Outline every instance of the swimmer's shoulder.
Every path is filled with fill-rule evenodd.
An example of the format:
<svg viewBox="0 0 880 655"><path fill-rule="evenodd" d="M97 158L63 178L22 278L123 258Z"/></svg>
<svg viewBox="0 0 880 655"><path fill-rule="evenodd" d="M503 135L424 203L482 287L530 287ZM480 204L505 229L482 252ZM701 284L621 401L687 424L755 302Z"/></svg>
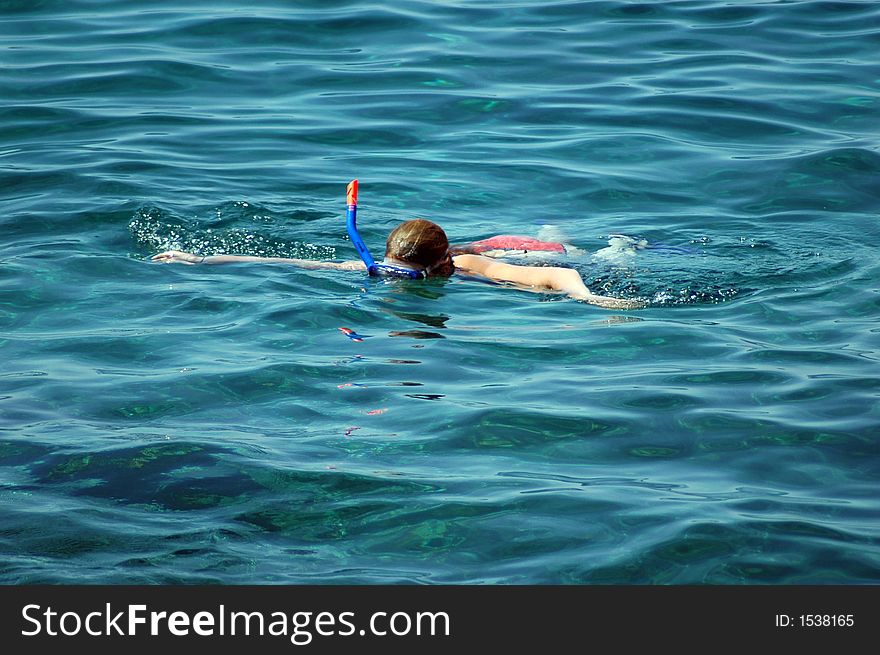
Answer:
<svg viewBox="0 0 880 655"><path fill-rule="evenodd" d="M474 254L458 254L453 256L452 260L457 272L467 275L485 275L485 272L494 261L493 259L480 255Z"/></svg>
<svg viewBox="0 0 880 655"><path fill-rule="evenodd" d="M543 273L551 269L532 267L506 263L490 257L472 254L453 255L453 262L457 274L481 278L491 281L510 282L532 284L535 271Z"/></svg>

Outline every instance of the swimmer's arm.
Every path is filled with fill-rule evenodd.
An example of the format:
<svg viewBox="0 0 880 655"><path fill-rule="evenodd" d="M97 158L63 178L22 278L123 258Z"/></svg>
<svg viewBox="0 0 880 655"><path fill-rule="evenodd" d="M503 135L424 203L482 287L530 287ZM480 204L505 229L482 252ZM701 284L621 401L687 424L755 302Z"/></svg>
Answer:
<svg viewBox="0 0 880 655"><path fill-rule="evenodd" d="M476 255L459 255L454 258L455 266L465 272L479 275L495 281L512 283L533 291L553 291L566 294L571 298L606 308L617 309L632 309L644 307L645 303L635 300L621 299L594 294L587 288L578 272L573 269L557 267L541 267L512 265Z"/></svg>
<svg viewBox="0 0 880 655"><path fill-rule="evenodd" d="M203 264L250 263L277 263L293 265L301 268L315 270L322 269L345 270L365 270L365 265L359 261L332 262L289 258L262 257L235 255L213 255L204 257L180 251L171 250L152 256L152 261L168 263L180 263L188 265Z"/></svg>

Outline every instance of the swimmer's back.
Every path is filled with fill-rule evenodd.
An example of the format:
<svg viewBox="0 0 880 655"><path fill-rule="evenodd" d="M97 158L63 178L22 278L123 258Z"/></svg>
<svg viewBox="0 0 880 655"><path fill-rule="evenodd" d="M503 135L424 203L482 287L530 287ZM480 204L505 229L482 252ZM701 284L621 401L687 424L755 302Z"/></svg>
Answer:
<svg viewBox="0 0 880 655"><path fill-rule="evenodd" d="M543 241L532 237L517 235L497 235L489 238L465 244L453 246L451 250L455 253L476 254L490 255L488 253L496 253L500 254L509 252L524 253L532 252L561 253L566 253L566 247L562 243Z"/></svg>

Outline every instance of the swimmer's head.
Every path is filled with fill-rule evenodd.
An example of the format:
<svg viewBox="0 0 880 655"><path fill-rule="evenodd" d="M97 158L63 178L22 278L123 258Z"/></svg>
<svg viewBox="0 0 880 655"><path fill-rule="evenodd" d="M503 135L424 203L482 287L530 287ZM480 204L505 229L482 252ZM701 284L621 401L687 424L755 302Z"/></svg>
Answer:
<svg viewBox="0 0 880 655"><path fill-rule="evenodd" d="M423 219L415 219L404 222L393 230L388 236L385 255L386 259L394 260L424 269L429 276L450 276L454 270L449 250L449 243L446 235L442 228L434 223Z"/></svg>

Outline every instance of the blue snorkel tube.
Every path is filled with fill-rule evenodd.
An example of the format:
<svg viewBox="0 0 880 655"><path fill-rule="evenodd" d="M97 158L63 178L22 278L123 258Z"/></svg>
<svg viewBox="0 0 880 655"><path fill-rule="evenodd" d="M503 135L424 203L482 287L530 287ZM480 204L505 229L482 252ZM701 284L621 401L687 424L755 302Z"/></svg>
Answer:
<svg viewBox="0 0 880 655"><path fill-rule="evenodd" d="M357 208L358 180L356 179L350 182L347 187L347 198L346 225L348 234L360 257L364 263L370 275L377 275L378 271L377 267L363 240L358 232L356 222Z"/></svg>
<svg viewBox="0 0 880 655"><path fill-rule="evenodd" d="M378 265L371 255L357 229L356 221L357 207L358 179L350 181L347 187L347 197L346 226L349 237L370 275L375 276L382 274L405 277L416 279L425 277L425 272L421 270L414 270L383 263Z"/></svg>

